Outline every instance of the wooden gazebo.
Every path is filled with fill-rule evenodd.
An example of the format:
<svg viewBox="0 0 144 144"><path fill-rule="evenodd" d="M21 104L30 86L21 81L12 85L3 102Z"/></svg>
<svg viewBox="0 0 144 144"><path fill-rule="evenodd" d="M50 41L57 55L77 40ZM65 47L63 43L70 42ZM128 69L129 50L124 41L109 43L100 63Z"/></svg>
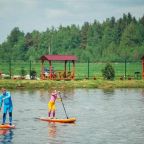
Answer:
<svg viewBox="0 0 144 144"><path fill-rule="evenodd" d="M142 79L144 79L144 56L141 58L142 62Z"/></svg>
<svg viewBox="0 0 144 144"><path fill-rule="evenodd" d="M74 79L75 77L75 62L77 59L77 57L73 55L44 55L40 57L41 61L41 64L42 62L41 69L41 79L58 79L56 78L61 79ZM52 61L64 61L64 70L61 72L56 73L58 74L54 73L53 72L52 65ZM44 62L47 61L49 62L49 70L48 75L45 74L44 67ZM72 68L71 72L67 72L67 68L66 65L68 61L71 61L72 63Z"/></svg>

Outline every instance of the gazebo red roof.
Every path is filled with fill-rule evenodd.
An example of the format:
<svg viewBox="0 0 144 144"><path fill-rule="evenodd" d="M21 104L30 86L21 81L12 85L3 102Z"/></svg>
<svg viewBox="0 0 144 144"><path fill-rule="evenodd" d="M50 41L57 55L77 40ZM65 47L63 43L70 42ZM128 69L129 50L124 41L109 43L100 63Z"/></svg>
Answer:
<svg viewBox="0 0 144 144"><path fill-rule="evenodd" d="M49 61L53 60L58 61L66 61L69 60L67 61L75 60L73 61L77 60L77 57L73 55L43 55L40 59L43 61L48 60Z"/></svg>

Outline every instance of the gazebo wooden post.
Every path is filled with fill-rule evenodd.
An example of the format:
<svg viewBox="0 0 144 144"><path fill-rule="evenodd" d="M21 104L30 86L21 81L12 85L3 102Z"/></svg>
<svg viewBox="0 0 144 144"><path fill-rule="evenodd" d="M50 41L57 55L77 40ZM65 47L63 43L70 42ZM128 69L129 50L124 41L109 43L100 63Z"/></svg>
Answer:
<svg viewBox="0 0 144 144"><path fill-rule="evenodd" d="M72 60L73 65L72 70L72 79L75 79L75 62L76 61Z"/></svg>
<svg viewBox="0 0 144 144"><path fill-rule="evenodd" d="M144 55L142 58L142 79L144 79Z"/></svg>
<svg viewBox="0 0 144 144"><path fill-rule="evenodd" d="M65 79L67 77L67 73L66 75L67 71L66 64L67 64L67 60L65 60L64 69L64 77Z"/></svg>
<svg viewBox="0 0 144 144"><path fill-rule="evenodd" d="M42 60L41 67L41 79L42 79L46 78L44 76L44 60Z"/></svg>
<svg viewBox="0 0 144 144"><path fill-rule="evenodd" d="M52 79L52 64L50 59L49 62L49 67L50 75L50 79Z"/></svg>

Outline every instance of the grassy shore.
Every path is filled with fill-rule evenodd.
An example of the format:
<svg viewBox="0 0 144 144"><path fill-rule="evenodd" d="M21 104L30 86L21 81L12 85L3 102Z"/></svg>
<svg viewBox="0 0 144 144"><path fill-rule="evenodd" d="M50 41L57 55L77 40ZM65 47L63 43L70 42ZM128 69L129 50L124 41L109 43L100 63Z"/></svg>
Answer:
<svg viewBox="0 0 144 144"><path fill-rule="evenodd" d="M144 80L116 80L112 81L102 80L83 80L73 81L75 80L70 81L66 81L62 80L63 81L44 80L0 80L0 88L3 87L5 87L11 89L22 89L20 88L27 89L42 89L40 88L46 89L50 89L54 88L59 89L78 88L100 88L104 89L115 88L144 88Z"/></svg>

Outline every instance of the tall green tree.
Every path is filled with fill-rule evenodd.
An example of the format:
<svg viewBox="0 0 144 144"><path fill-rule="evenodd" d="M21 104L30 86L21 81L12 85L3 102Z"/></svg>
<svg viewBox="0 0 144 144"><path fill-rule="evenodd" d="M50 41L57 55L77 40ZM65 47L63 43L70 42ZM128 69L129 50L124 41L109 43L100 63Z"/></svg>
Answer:
<svg viewBox="0 0 144 144"><path fill-rule="evenodd" d="M86 49L87 45L87 39L89 27L89 23L87 22L85 22L81 29L81 34L80 39L81 41L80 46L82 49Z"/></svg>
<svg viewBox="0 0 144 144"><path fill-rule="evenodd" d="M41 32L34 30L25 34L17 27L13 28L7 38L0 46L0 52L1 50L0 57L2 59L14 59L33 60L40 59L41 55L48 54L72 54L77 55L80 61L87 61L88 57L92 61L113 61L126 59L131 60L139 60L143 54L144 38L144 16L138 20L129 13L122 16L122 17L116 20L115 17L108 18L104 21L100 23L96 19L93 23L86 22L81 26L76 26L75 24L67 26L63 26L61 25L57 28L52 27L46 29L46 31Z"/></svg>

